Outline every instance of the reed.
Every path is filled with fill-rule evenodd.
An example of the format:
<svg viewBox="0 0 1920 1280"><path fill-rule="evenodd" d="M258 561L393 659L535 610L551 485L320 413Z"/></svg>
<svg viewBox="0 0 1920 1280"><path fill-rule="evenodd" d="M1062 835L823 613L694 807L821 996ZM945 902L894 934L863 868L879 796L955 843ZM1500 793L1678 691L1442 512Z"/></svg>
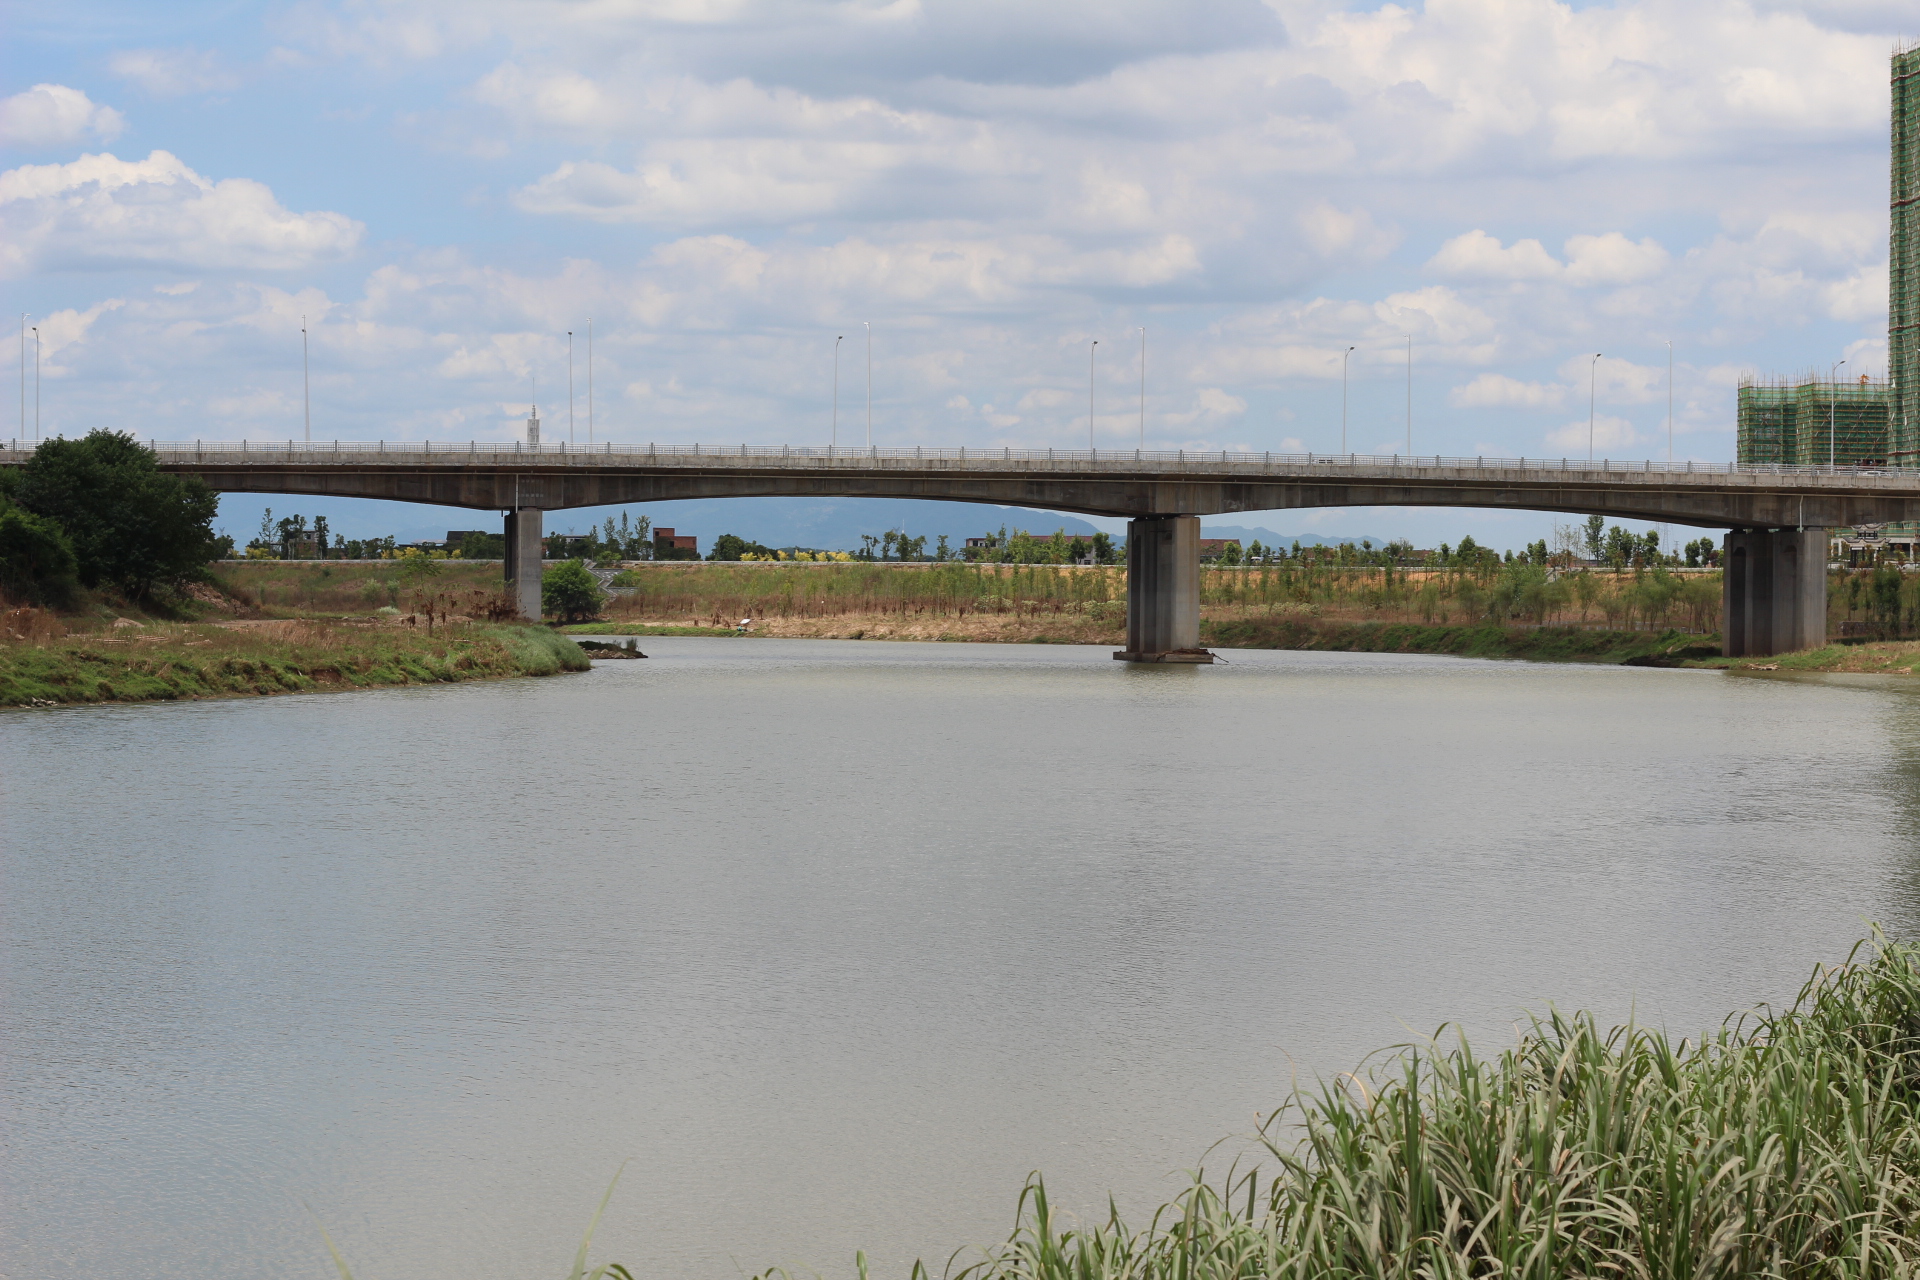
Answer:
<svg viewBox="0 0 1920 1280"><path fill-rule="evenodd" d="M1790 1009L1738 1016L1698 1043L1630 1025L1603 1031L1589 1014L1538 1018L1511 1049L1486 1060L1463 1041L1404 1048L1375 1067L1299 1092L1259 1131L1249 1155L1217 1182L1204 1175L1136 1231L1117 1213L1085 1227L1055 1213L1037 1176L1020 1196L1017 1227L1004 1245L947 1267L956 1280L1250 1280L1254 1277L1803 1277L1908 1276L1920 1268L1920 1122L1920 950L1873 935L1837 968L1817 970Z"/></svg>

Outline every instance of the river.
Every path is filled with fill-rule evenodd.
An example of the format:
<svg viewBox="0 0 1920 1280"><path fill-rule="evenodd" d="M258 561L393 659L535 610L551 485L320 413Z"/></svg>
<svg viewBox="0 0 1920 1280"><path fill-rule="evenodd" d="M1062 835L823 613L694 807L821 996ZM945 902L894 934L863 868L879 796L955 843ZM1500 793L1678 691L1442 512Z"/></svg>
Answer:
<svg viewBox="0 0 1920 1280"><path fill-rule="evenodd" d="M1129 668L1082 648L652 638L649 659L551 679L240 701L10 713L0 717L0 1274L12 1277L329 1275L319 1220L363 1279L560 1275L607 1180L628 1162L593 1251L647 1274L716 1280L781 1264L847 1277L860 1247L882 1277L1004 1235L1027 1172L1043 1170L1056 1199L1089 1212L1168 1199L1216 1139L1248 1132L1291 1086L1451 1021L1496 1048L1523 1010L1581 1006L1695 1033L1737 1007L1789 997L1817 961L1838 959L1871 919L1908 934L1920 923L1920 685L1370 655L1239 653L1212 669Z"/></svg>

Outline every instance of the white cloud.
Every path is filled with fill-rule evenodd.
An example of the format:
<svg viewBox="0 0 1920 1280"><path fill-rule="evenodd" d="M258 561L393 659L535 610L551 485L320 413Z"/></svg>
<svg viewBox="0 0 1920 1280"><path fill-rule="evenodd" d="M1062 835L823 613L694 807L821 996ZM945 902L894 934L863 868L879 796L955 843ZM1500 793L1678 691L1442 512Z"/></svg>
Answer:
<svg viewBox="0 0 1920 1280"><path fill-rule="evenodd" d="M1634 283L1658 274L1669 262L1668 252L1649 237L1635 243L1619 232L1610 232L1603 235L1575 235L1564 246L1567 262L1565 277L1569 283L1576 285Z"/></svg>
<svg viewBox="0 0 1920 1280"><path fill-rule="evenodd" d="M344 256L358 246L362 225L336 212L293 213L279 204L265 185L245 179L209 180L165 151L154 151L144 160L126 161L109 154L86 155L71 163L19 167L0 174L0 271L133 265L193 270L295 270Z"/></svg>
<svg viewBox="0 0 1920 1280"><path fill-rule="evenodd" d="M1618 452L1646 442L1650 438L1640 434L1627 419L1600 414L1595 416L1590 427L1586 420L1570 423L1546 434L1546 442L1559 456L1585 456L1590 446L1595 457L1620 456Z"/></svg>
<svg viewBox="0 0 1920 1280"><path fill-rule="evenodd" d="M0 145L28 148L43 148L77 143L89 137L108 142L122 131L124 120L120 113L109 107L92 102L85 92L62 85L43 83L0 101Z"/></svg>
<svg viewBox="0 0 1920 1280"><path fill-rule="evenodd" d="M131 82L157 97L174 97L192 93L233 90L241 84L241 77L223 65L214 52L184 48L127 50L113 55L108 66L114 75Z"/></svg>
<svg viewBox="0 0 1920 1280"><path fill-rule="evenodd" d="M1562 272L1562 264L1547 251L1538 239L1521 240L1508 247L1482 230L1474 230L1449 239L1427 264L1428 269L1446 275L1469 280L1530 280L1556 277Z"/></svg>
<svg viewBox="0 0 1920 1280"><path fill-rule="evenodd" d="M1513 407L1534 408L1557 408L1566 401L1567 387L1558 383L1524 382L1500 374L1488 372L1480 374L1467 384L1452 388L1447 399L1450 405L1461 408Z"/></svg>

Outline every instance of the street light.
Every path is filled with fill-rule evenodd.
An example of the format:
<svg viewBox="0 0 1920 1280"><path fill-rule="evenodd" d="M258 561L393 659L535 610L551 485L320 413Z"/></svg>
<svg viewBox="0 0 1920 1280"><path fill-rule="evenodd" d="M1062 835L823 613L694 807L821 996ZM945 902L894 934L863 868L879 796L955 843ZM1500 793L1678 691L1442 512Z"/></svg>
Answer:
<svg viewBox="0 0 1920 1280"><path fill-rule="evenodd" d="M573 331L566 331L569 342L568 357L568 403L569 445L576 444L574 418L574 375L573 370L574 354Z"/></svg>
<svg viewBox="0 0 1920 1280"><path fill-rule="evenodd" d="M310 403L309 342L306 318L303 314L301 330L303 343L303 428L305 440L311 443Z"/></svg>
<svg viewBox="0 0 1920 1280"><path fill-rule="evenodd" d="M836 339L833 358L832 433L830 440L830 449L837 447L837 390L838 368L838 352L845 335L837 335Z"/></svg>
<svg viewBox="0 0 1920 1280"><path fill-rule="evenodd" d="M1671 340L1665 340L1669 351L1669 366L1667 406L1668 462L1670 470L1673 462L1673 345ZM1670 546L1670 533L1666 523L1662 522L1659 526L1662 546Z"/></svg>
<svg viewBox="0 0 1920 1280"><path fill-rule="evenodd" d="M1144 412L1146 369L1146 328L1140 325L1141 345L1140 373L1139 416L1139 433L1140 447L1144 449Z"/></svg>
<svg viewBox="0 0 1920 1280"><path fill-rule="evenodd" d="M1839 409L1839 368L1848 361L1834 361L1834 367L1826 369L1826 380L1828 380L1828 395L1833 398L1826 401L1826 468L1834 471L1834 417Z"/></svg>
<svg viewBox="0 0 1920 1280"><path fill-rule="evenodd" d="M34 342L34 437L36 441L40 438L41 429L40 420L40 385L41 347L38 326L33 326Z"/></svg>
<svg viewBox="0 0 1920 1280"><path fill-rule="evenodd" d="M31 313L21 313L19 341L20 389L20 421L19 428L22 438L27 435L26 400L26 348L28 328L27 322Z"/></svg>
<svg viewBox="0 0 1920 1280"><path fill-rule="evenodd" d="M1411 457L1411 401L1412 379L1412 339L1410 334L1407 339L1406 433L1407 454Z"/></svg>
<svg viewBox="0 0 1920 1280"><path fill-rule="evenodd" d="M1351 354L1356 348L1350 345L1342 354L1342 407L1341 454L1347 454L1348 394L1348 363Z"/></svg>
<svg viewBox="0 0 1920 1280"><path fill-rule="evenodd" d="M1595 411L1597 388L1597 361L1602 357L1602 353L1596 353L1591 357L1590 372L1590 410L1589 433L1589 464L1594 460Z"/></svg>
<svg viewBox="0 0 1920 1280"><path fill-rule="evenodd" d="M1095 368L1094 357L1098 344L1098 340L1092 340L1090 345L1089 366L1089 438L1090 452L1094 450L1094 420L1095 398L1094 384Z"/></svg>
<svg viewBox="0 0 1920 1280"><path fill-rule="evenodd" d="M589 316L588 323L588 364L589 420L589 442L590 448L594 441L594 405L593 382L593 320Z"/></svg>
<svg viewBox="0 0 1920 1280"><path fill-rule="evenodd" d="M866 328L867 363L867 407L866 411L867 423L867 446L871 451L872 445L872 369L871 328L870 322L863 322Z"/></svg>

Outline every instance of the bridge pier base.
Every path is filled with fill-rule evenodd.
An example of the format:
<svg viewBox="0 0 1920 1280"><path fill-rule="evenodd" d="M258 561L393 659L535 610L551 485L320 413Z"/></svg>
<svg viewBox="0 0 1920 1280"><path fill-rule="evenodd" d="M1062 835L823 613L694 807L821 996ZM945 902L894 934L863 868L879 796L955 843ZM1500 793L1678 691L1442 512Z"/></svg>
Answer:
<svg viewBox="0 0 1920 1280"><path fill-rule="evenodd" d="M527 507L507 512L505 519L505 547L504 568L507 592L515 600L521 617L537 621L541 616L541 597L543 509Z"/></svg>
<svg viewBox="0 0 1920 1280"><path fill-rule="evenodd" d="M1199 643L1199 555L1200 517L1179 515L1138 518L1128 521L1128 574L1127 647L1111 656L1126 662L1206 664L1215 660Z"/></svg>
<svg viewBox="0 0 1920 1280"><path fill-rule="evenodd" d="M1726 656L1761 656L1822 647L1827 639L1827 567L1830 543L1825 529L1734 529L1726 536L1723 553L1723 614L1724 652Z"/></svg>

